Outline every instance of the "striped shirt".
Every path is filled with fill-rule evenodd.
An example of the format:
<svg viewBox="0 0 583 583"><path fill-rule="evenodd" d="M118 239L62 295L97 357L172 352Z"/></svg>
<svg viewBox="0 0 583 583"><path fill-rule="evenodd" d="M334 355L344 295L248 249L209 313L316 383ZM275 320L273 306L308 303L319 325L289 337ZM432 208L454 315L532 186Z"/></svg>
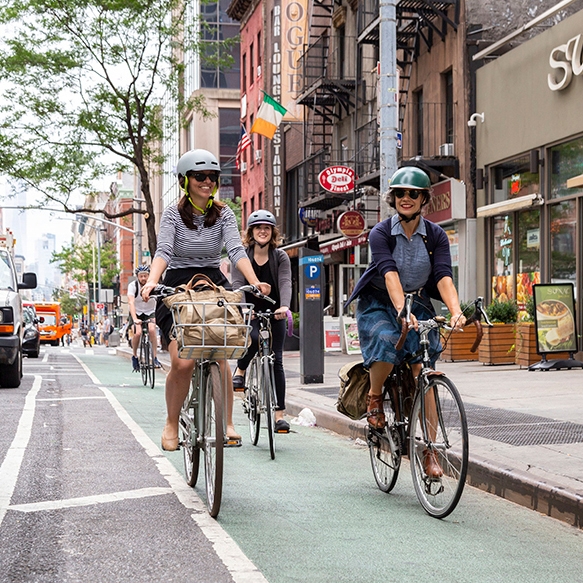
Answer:
<svg viewBox="0 0 583 583"><path fill-rule="evenodd" d="M223 208L220 216L212 227L204 227L204 215L193 215L196 230L189 229L183 222L176 205L166 208L161 219L157 248L155 256L163 259L167 264L167 269L175 269L195 267L214 267L219 268L220 264L222 249L226 248L229 258L234 266L241 259L247 257L240 236L235 216L232 210L228 206Z"/></svg>

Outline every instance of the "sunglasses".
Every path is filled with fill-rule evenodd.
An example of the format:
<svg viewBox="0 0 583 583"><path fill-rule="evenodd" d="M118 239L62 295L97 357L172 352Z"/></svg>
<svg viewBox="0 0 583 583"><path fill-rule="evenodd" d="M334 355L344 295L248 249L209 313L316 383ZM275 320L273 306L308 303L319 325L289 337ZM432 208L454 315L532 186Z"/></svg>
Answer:
<svg viewBox="0 0 583 583"><path fill-rule="evenodd" d="M216 183L219 179L221 173L215 172L211 172L207 174L202 172L188 172L187 175L188 178L193 178L197 181L202 183L208 178L212 182Z"/></svg>
<svg viewBox="0 0 583 583"><path fill-rule="evenodd" d="M396 198L401 199L405 196L409 196L409 198L413 200L417 200L423 192L420 190L404 190L400 189L394 191L394 195Z"/></svg>

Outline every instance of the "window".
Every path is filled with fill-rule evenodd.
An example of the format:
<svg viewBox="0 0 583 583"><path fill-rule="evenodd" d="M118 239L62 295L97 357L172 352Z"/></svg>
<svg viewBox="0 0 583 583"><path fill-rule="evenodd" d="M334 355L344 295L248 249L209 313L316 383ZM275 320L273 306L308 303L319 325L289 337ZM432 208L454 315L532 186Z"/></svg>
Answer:
<svg viewBox="0 0 583 583"><path fill-rule="evenodd" d="M263 204L262 197L263 199L263 194L264 193L260 192L258 194L258 208L261 209L263 208Z"/></svg>
<svg viewBox="0 0 583 583"><path fill-rule="evenodd" d="M566 196L583 193L583 188L567 188L567 180L583 173L583 137L579 139L551 148L550 153L551 161L551 181L550 198L554 199Z"/></svg>
<svg viewBox="0 0 583 583"><path fill-rule="evenodd" d="M241 82L242 84L242 91L245 92L247 87L247 55L243 53L242 60Z"/></svg>
<svg viewBox="0 0 583 583"><path fill-rule="evenodd" d="M254 47L253 43L250 44L249 53L249 62L250 66L249 73L249 82L251 86L254 82L255 77L254 64Z"/></svg>
<svg viewBox="0 0 583 583"><path fill-rule="evenodd" d="M529 156L526 155L501 164L493 169L494 175L493 203L515 198L529 194L540 193L539 173L531 173L530 169Z"/></svg>
<svg viewBox="0 0 583 583"><path fill-rule="evenodd" d="M220 145L219 160L221 168L220 196L223 200L227 198L233 200L241 195L240 190L240 173L236 170L234 162L238 143L240 136L240 110L236 108L219 108L219 125Z"/></svg>
<svg viewBox="0 0 583 583"><path fill-rule="evenodd" d="M493 218L494 260L492 280L492 298L502 301L509 299L514 299L514 282L513 280L514 268L513 258L514 254L514 226L513 215L509 214Z"/></svg>
<svg viewBox="0 0 583 583"><path fill-rule="evenodd" d="M525 305L532 293L532 286L536 283L540 283L540 208L523 211L518 214L518 231L517 244L518 258L516 278L516 298L521 310L525 310Z"/></svg>
<svg viewBox="0 0 583 583"><path fill-rule="evenodd" d="M250 213L253 213L255 210L255 196L253 195L250 200Z"/></svg>
<svg viewBox="0 0 583 583"><path fill-rule="evenodd" d="M258 48L256 49L257 55L257 76L259 77L262 73L261 69L262 61L262 53L261 36L261 32L258 32L257 37L256 47Z"/></svg>
<svg viewBox="0 0 583 583"><path fill-rule="evenodd" d="M454 143L454 108L453 85L453 75L451 69L449 71L443 74L444 94L445 100L444 115L445 143Z"/></svg>
<svg viewBox="0 0 583 583"><path fill-rule="evenodd" d="M215 3L200 3L201 19L201 39L204 45L201 51L201 87L212 88L230 88L235 89L240 87L240 46L238 41L223 47L223 41L236 38L239 33L239 23L228 16L226 11L230 3L230 0L220 0ZM232 59L232 64L226 67L223 62L226 59Z"/></svg>
<svg viewBox="0 0 583 583"><path fill-rule="evenodd" d="M576 208L575 201L566 201L550 206L550 249L551 253L550 270L551 283L572 282L576 285Z"/></svg>
<svg viewBox="0 0 583 583"><path fill-rule="evenodd" d="M424 138L423 131L423 92L421 88L413 93L413 102L412 104L414 112L414 117L415 155L423 155Z"/></svg>

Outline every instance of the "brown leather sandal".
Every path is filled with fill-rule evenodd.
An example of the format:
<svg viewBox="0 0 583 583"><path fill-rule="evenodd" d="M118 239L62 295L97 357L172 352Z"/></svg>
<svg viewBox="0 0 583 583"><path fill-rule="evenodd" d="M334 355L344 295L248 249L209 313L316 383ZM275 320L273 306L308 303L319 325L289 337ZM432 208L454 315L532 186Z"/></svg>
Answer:
<svg viewBox="0 0 583 583"><path fill-rule="evenodd" d="M386 423L383 406L383 399L382 395L369 395L367 397L367 421L374 429L383 429Z"/></svg>

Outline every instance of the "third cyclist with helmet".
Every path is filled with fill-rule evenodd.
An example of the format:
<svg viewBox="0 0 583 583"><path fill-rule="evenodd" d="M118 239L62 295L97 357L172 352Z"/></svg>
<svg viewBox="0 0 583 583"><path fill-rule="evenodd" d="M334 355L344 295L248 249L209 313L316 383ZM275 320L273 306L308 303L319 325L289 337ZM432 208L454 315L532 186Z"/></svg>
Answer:
<svg viewBox="0 0 583 583"><path fill-rule="evenodd" d="M443 300L451 314L450 325L458 330L466 323L453 282L449 241L444 229L420 216L422 207L430 201L431 185L429 176L419 168L406 166L396 171L391 179L387 202L397 213L376 225L370 233L369 242L372 258L370 265L358 282L348 302L358 298L356 314L360 343L365 366L369 369L371 386L368 399L368 424L379 429L385 426L385 418L382 402L383 383L396 365L419 349L418 319L427 319L436 315L430 299ZM403 309L407 293L414 294L410 330L403 348L397 352L395 347L400 335L401 327L398 321L398 314ZM441 477L442 471L435 452L427 450L424 459L426 474L433 478ZM436 360L440 350L439 334L435 330L430 333L430 352ZM430 422L436 411L435 402L428 398L426 402L426 417ZM420 356L412 365L413 376L417 377L421 369Z"/></svg>
<svg viewBox="0 0 583 583"><path fill-rule="evenodd" d="M146 319L149 321L148 328L152 349L155 367L160 368L161 366L157 358L157 337L155 319L156 301L154 298L144 301L141 295L141 290L148 278L150 271L150 267L146 265L138 266L135 271L137 279L131 282L128 286L127 292L129 308L129 312L133 322L133 336L131 342L133 353L132 360L133 372L140 372L140 367L137 355L137 351L140 344L140 340L142 332L142 327L139 320Z"/></svg>
<svg viewBox="0 0 583 583"><path fill-rule="evenodd" d="M291 428L284 418L285 408L285 375L283 365L283 350L286 331L286 321L290 303L292 286L291 277L291 265L288 255L282 250L277 248L279 241L279 233L274 215L265 209L252 212L247 221L247 229L243 240L256 277L272 286L270 296L276 303L274 305L248 294L246 301L254 304L256 310L263 312L269 310L274 311L274 320L271 327L272 333L272 349L275 356L274 369L277 404L275 415L275 431L279 433L288 433ZM239 360L233 378L234 389L244 389L245 372L258 349L259 326L255 318L252 322L253 327L251 332L252 342L245 356ZM235 288L242 286L245 282L242 274L234 271L233 284Z"/></svg>
<svg viewBox="0 0 583 583"><path fill-rule="evenodd" d="M214 199L218 192L221 169L217 158L209 151L202 149L194 149L181 156L176 167L181 196L178 203L167 207L161 218L157 249L151 267L150 275L142 291L143 299L147 299L165 271L164 285L175 287L187 283L197 274L204 274L217 285L230 289L230 284L220 269L223 246L232 264L240 271L250 284L255 285L264 294L270 293L270 287L256 276L242 243L234 213L227 205ZM169 309L160 300L156 309L156 321L167 342L172 366L166 379L166 393L167 419L162 435L162 449L173 451L179 448L178 426L180 409L188 393L195 361L179 358L176 339L172 337L173 320ZM226 415L226 434L230 442L240 445L241 437L237 433L232 420L233 397L232 378L228 363L220 360L221 373L227 384Z"/></svg>

